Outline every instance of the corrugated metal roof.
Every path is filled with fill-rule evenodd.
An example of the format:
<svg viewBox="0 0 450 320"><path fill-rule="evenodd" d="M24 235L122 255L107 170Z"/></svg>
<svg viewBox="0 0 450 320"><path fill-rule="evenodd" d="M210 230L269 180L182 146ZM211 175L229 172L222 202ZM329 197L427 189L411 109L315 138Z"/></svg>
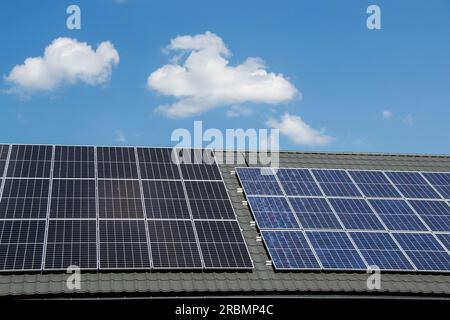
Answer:
<svg viewBox="0 0 450 320"><path fill-rule="evenodd" d="M241 204L245 197L236 191L239 186L236 176L229 174L236 166L228 163L220 166L254 263L256 268L251 272L134 272L85 273L81 274L81 289L75 291L67 289L66 280L68 275L55 273L0 275L0 295L92 294L97 296L104 294L126 294L164 295L239 294L252 295L281 293L285 294L330 293L356 294L374 292L367 288L366 283L368 275L364 273L308 272L275 272L271 266L266 266L265 261L269 259L262 242L256 242L258 231L250 225L252 218L249 209ZM450 156L366 154L345 153L319 153L281 152L280 157L280 166L289 167L347 168L401 170L450 171ZM376 293L410 295L450 295L450 276L446 275L389 273L381 275L381 289ZM242 161L242 153L236 154Z"/></svg>

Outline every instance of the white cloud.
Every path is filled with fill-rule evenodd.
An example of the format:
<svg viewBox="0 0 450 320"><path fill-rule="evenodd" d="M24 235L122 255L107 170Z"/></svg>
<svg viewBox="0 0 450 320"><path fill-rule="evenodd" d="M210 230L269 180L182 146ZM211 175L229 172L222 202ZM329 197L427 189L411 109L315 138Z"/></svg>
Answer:
<svg viewBox="0 0 450 320"><path fill-rule="evenodd" d="M384 119L388 119L392 117L393 115L393 114L390 110L386 110L382 112L382 115Z"/></svg>
<svg viewBox="0 0 450 320"><path fill-rule="evenodd" d="M119 143L126 143L127 141L127 139L125 135L121 130L116 130L114 136L115 134L115 138L114 140Z"/></svg>
<svg viewBox="0 0 450 320"><path fill-rule="evenodd" d="M407 114L402 116L402 122L409 126L414 126L415 122L414 118L412 114Z"/></svg>
<svg viewBox="0 0 450 320"><path fill-rule="evenodd" d="M12 85L12 92L30 93L41 91L52 91L65 84L73 84L79 82L83 82L89 85L98 85L107 82L110 78L113 66L118 64L120 59L118 53L112 44L107 41L101 43L95 51L86 43L69 38L57 38L46 48L43 57L31 57L26 59L23 64L15 66L5 79Z"/></svg>
<svg viewBox="0 0 450 320"><path fill-rule="evenodd" d="M268 126L274 129L279 129L280 133L286 136L293 142L298 145L313 146L324 146L330 143L333 139L332 137L325 134L323 130L318 130L313 128L303 121L300 116L290 115L289 113L285 113L279 120L272 118L269 119L266 123Z"/></svg>
<svg viewBox="0 0 450 320"><path fill-rule="evenodd" d="M226 113L226 116L232 118L234 118L242 116L246 116L250 115L252 111L251 108L244 106L236 105L232 105Z"/></svg>
<svg viewBox="0 0 450 320"><path fill-rule="evenodd" d="M171 117L185 117L200 114L214 107L239 105L245 103L261 103L273 105L292 100L298 93L297 89L283 75L267 71L264 62L259 58L248 58L242 63L232 67L227 59L231 54L229 50L221 38L210 32L205 33L192 36L178 36L172 40L166 50L177 54L170 64L165 65L150 74L147 81L147 86L161 94L174 97L176 101L172 104L159 106L157 110ZM180 52L185 54L180 57Z"/></svg>

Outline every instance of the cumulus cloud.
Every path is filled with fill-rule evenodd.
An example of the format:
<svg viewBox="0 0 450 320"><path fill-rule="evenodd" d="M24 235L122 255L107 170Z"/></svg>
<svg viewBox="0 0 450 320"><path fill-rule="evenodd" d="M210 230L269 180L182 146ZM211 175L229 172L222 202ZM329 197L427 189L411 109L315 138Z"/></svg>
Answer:
<svg viewBox="0 0 450 320"><path fill-rule="evenodd" d="M294 143L299 145L310 146L324 146L329 144L333 139L332 137L325 134L323 130L318 130L313 128L302 120L301 116L292 115L286 113L279 119L271 118L265 123L270 127L274 129L279 129L280 133L286 136Z"/></svg>
<svg viewBox="0 0 450 320"><path fill-rule="evenodd" d="M174 97L176 101L171 104L159 106L157 110L171 117L184 117L196 115L219 106L233 106L248 103L261 103L273 105L292 100L298 94L298 90L283 75L267 71L267 67L260 58L252 57L248 58L242 63L235 66L230 65L228 59L231 53L221 38L213 33L208 32L192 36L178 36L171 40L167 50L176 54L171 63L165 65L151 73L147 80L147 87L163 95Z"/></svg>
<svg viewBox="0 0 450 320"><path fill-rule="evenodd" d="M393 114L390 110L386 110L382 112L382 115L384 119L388 119L392 117L393 115Z"/></svg>
<svg viewBox="0 0 450 320"><path fill-rule="evenodd" d="M118 53L112 44L108 41L100 43L96 50L86 43L69 38L57 38L46 48L43 56L27 58L24 63L15 66L6 78L6 81L10 83L12 87L12 91L31 93L39 91L52 91L65 84L73 84L79 82L83 82L91 86L102 84L109 80L112 72L112 67L118 64L120 59Z"/></svg>

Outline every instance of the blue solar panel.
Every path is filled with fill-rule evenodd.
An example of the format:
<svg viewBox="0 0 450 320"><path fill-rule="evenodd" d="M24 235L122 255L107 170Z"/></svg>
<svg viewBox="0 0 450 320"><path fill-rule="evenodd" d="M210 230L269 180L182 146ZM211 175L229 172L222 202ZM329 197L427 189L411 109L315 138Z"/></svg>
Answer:
<svg viewBox="0 0 450 320"><path fill-rule="evenodd" d="M238 174L240 179L243 183L243 187L247 195L283 195L282 191L271 168L236 168Z"/></svg>
<svg viewBox="0 0 450 320"><path fill-rule="evenodd" d="M450 255L445 250L431 234L407 233L395 233L394 236L419 271L441 271L450 270Z"/></svg>
<svg viewBox="0 0 450 320"><path fill-rule="evenodd" d="M387 200L383 199L378 200L373 199L369 200L370 205L371 204L375 211L387 227L389 230L410 231L408 230L415 231L413 230L424 231L428 229L422 222L419 218L409 206L406 201L402 200Z"/></svg>
<svg viewBox="0 0 450 320"><path fill-rule="evenodd" d="M450 251L450 234L436 234L436 235L440 241L441 241L448 251Z"/></svg>
<svg viewBox="0 0 450 320"><path fill-rule="evenodd" d="M357 250L353 245L346 233L342 232L306 231L306 234L322 264L325 269L365 269L367 268L366 264L359 254Z"/></svg>
<svg viewBox="0 0 450 320"><path fill-rule="evenodd" d="M401 250L388 233L382 232L351 232L350 235L366 261L370 266L376 266L382 270L413 270L415 269L408 260Z"/></svg>
<svg viewBox="0 0 450 320"><path fill-rule="evenodd" d="M304 234L300 231L263 231L262 235L274 265L276 269L319 269L320 266L305 238Z"/></svg>
<svg viewBox="0 0 450 320"><path fill-rule="evenodd" d="M380 221L369 206L364 200L360 199L342 199L333 198L329 199L332 206L342 222L347 229L374 230L383 230L385 229Z"/></svg>
<svg viewBox="0 0 450 320"><path fill-rule="evenodd" d="M406 198L431 199L437 199L441 198L420 174L416 172L385 172L400 191Z"/></svg>
<svg viewBox="0 0 450 320"><path fill-rule="evenodd" d="M277 197L255 197L249 196L247 199L251 207L259 228L261 229L270 228L276 229L279 228L297 228L299 227L291 210L285 198Z"/></svg>
<svg viewBox="0 0 450 320"><path fill-rule="evenodd" d="M401 198L401 196L395 188L389 181L381 171L349 171L349 173L358 186L366 197L385 198Z"/></svg>
<svg viewBox="0 0 450 320"><path fill-rule="evenodd" d="M323 196L317 184L311 174L307 169L277 169L277 175L284 190L287 195L294 196Z"/></svg>
<svg viewBox="0 0 450 320"><path fill-rule="evenodd" d="M427 224L431 230L436 231L450 231L450 206L446 202L442 201L425 201L411 200L410 203L416 211Z"/></svg>
<svg viewBox="0 0 450 320"><path fill-rule="evenodd" d="M444 198L449 199L450 199L450 173L423 173L423 174L428 181L433 185Z"/></svg>
<svg viewBox="0 0 450 320"><path fill-rule="evenodd" d="M291 204L303 228L308 229L342 229L341 225L333 212L331 208L328 204L325 199L313 198L289 198Z"/></svg>
<svg viewBox="0 0 450 320"><path fill-rule="evenodd" d="M339 170L313 170L313 173L326 196L339 196L358 197L362 197L355 184L351 180L345 171Z"/></svg>

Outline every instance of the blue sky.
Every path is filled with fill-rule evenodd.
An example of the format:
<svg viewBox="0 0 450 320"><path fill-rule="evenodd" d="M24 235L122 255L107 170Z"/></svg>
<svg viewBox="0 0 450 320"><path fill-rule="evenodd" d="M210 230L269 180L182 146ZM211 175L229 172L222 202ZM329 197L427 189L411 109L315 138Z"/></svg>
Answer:
<svg viewBox="0 0 450 320"><path fill-rule="evenodd" d="M171 146L171 132L177 128L193 129L193 120L202 120L204 128L267 128L270 123L280 123L285 114L302 121L317 134L331 139L308 143L291 137L296 133L281 134L281 148L304 150L439 153L450 153L450 1L222 1L127 1L99 0L95 1L14 1L2 3L0 13L0 36L2 44L0 55L1 90L0 95L0 141L10 143L34 143ZM249 57L259 57L265 61L264 71L276 73L300 93L273 103L255 101L217 102L217 106L187 117L170 117L163 112L154 111L160 106L174 104L178 99L148 86L147 77L170 62L177 50L167 50L170 41L180 35L202 35L207 31L213 33L224 42L232 54L226 57L231 68L241 64ZM90 44L94 51L101 42L109 41L120 56L108 79L97 85L90 85L83 81L67 83L51 90L34 92L25 96L11 92L11 83L6 79L14 67L23 64L26 58L42 56L46 47L62 36ZM82 30L67 30L66 25L66 7L71 4L79 5L82 12ZM381 7L382 30L367 30L366 25L366 8L371 3ZM226 116L231 106L237 104L236 110L251 110L233 117ZM383 118L383 111L391 112Z"/></svg>

